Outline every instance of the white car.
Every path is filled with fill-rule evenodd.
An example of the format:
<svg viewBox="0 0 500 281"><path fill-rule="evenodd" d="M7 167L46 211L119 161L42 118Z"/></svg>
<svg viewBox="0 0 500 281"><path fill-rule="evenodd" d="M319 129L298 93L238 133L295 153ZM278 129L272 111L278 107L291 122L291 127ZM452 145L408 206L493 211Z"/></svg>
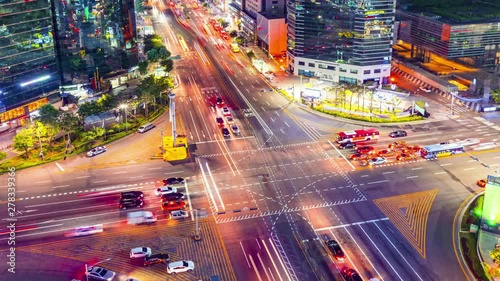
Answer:
<svg viewBox="0 0 500 281"><path fill-rule="evenodd" d="M419 87L419 91L420 90L424 92L429 93L431 92L431 90L423 87Z"/></svg>
<svg viewBox="0 0 500 281"><path fill-rule="evenodd" d="M172 262L168 264L167 269L167 273L172 274L180 273L185 272L189 272L194 270L194 262L190 261L179 261L175 262Z"/></svg>
<svg viewBox="0 0 500 281"><path fill-rule="evenodd" d="M224 116L230 116L231 114L228 108L227 107L223 107L222 110Z"/></svg>
<svg viewBox="0 0 500 281"><path fill-rule="evenodd" d="M177 188L169 186L161 186L163 187L158 187L155 191L155 195L158 196L160 196L166 194L175 193L177 192Z"/></svg>
<svg viewBox="0 0 500 281"><path fill-rule="evenodd" d="M90 157L92 157L99 154L103 153L107 151L107 148L104 146L99 146L97 147L96 147L87 152L87 156Z"/></svg>
<svg viewBox="0 0 500 281"><path fill-rule="evenodd" d="M147 247L139 247L131 249L130 253L130 257L131 259L142 258L149 256L152 254L151 248Z"/></svg>
<svg viewBox="0 0 500 281"><path fill-rule="evenodd" d="M86 273L87 277L94 280L110 281L114 279L116 273L107 269L101 267L93 266L95 267L90 267Z"/></svg>
<svg viewBox="0 0 500 281"><path fill-rule="evenodd" d="M176 211L172 211L170 214L170 219L181 219L189 217L189 213L183 210L180 210Z"/></svg>
<svg viewBox="0 0 500 281"><path fill-rule="evenodd" d="M233 115L228 115L230 116L226 116L226 122L230 125L234 124L234 120L232 116Z"/></svg>
<svg viewBox="0 0 500 281"><path fill-rule="evenodd" d="M103 226L102 224L98 224L100 225L88 226L78 227L72 230L65 233L65 236L68 237L76 237L90 235L103 232Z"/></svg>
<svg viewBox="0 0 500 281"><path fill-rule="evenodd" d="M373 158L368 161L369 164L372 165L378 165L387 163L387 160L383 157L375 157L377 158Z"/></svg>
<svg viewBox="0 0 500 281"><path fill-rule="evenodd" d="M230 127L233 134L238 135L240 134L240 131L237 125L233 124L234 125L230 125L232 126Z"/></svg>

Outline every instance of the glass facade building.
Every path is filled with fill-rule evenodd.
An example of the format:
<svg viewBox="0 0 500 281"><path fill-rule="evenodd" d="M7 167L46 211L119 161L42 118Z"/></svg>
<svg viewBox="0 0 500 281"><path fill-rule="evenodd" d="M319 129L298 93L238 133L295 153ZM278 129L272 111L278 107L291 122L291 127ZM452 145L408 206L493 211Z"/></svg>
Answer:
<svg viewBox="0 0 500 281"><path fill-rule="evenodd" d="M55 15L55 32L57 39L56 50L59 61L61 85L68 85L88 83L98 67L100 77L104 77L108 74L135 66L138 61L134 0L53 0Z"/></svg>
<svg viewBox="0 0 500 281"><path fill-rule="evenodd" d="M56 58L51 4L50 0L17 1L11 0L0 1L0 112L25 104L59 87L59 78Z"/></svg>
<svg viewBox="0 0 500 281"><path fill-rule="evenodd" d="M424 62L429 62L431 53L433 54L471 66L476 67L496 65L500 65L500 20L471 23L464 22L460 23L451 23L445 22L443 18L427 13L415 13L403 11L397 11L397 17L400 21L398 38L404 42L412 44L411 52L412 56L417 58Z"/></svg>
<svg viewBox="0 0 500 281"><path fill-rule="evenodd" d="M287 50L290 57L289 66L294 73L311 77L316 76L324 79L338 81L348 78L346 82L350 82L383 79L387 75L381 70L386 66L390 66L395 12L395 0L330 0L297 0L299 1L287 1L288 23Z"/></svg>

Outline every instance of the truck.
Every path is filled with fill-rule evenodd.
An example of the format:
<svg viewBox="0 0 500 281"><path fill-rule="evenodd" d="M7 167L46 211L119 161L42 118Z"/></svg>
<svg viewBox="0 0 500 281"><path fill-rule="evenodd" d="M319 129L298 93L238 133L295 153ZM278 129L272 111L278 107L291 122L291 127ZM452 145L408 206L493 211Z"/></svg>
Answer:
<svg viewBox="0 0 500 281"><path fill-rule="evenodd" d="M137 212L132 212L128 213L127 218L128 224L136 225L141 224L149 224L153 223L157 221L157 216L150 211L135 211Z"/></svg>

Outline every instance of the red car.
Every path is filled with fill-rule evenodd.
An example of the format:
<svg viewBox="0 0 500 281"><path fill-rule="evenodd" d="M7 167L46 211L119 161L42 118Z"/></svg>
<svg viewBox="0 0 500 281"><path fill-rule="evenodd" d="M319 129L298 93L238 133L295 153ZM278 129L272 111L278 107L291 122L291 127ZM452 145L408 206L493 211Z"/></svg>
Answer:
<svg viewBox="0 0 500 281"><path fill-rule="evenodd" d="M388 149L383 149L385 150L381 150L377 152L377 155L380 156L386 157L395 156L396 154L396 152L392 150Z"/></svg>
<svg viewBox="0 0 500 281"><path fill-rule="evenodd" d="M185 207L186 203L182 201L166 201L168 202L163 202L161 206L162 211L170 211L183 210Z"/></svg>
<svg viewBox="0 0 500 281"><path fill-rule="evenodd" d="M224 126L224 121L222 117L217 117L216 120L216 122L219 128L223 128Z"/></svg>
<svg viewBox="0 0 500 281"><path fill-rule="evenodd" d="M358 147L357 150L360 153L367 154L374 150L374 147L372 146L360 146L362 147Z"/></svg>
<svg viewBox="0 0 500 281"><path fill-rule="evenodd" d="M486 179L482 179L477 181L477 185L482 188L486 186Z"/></svg>
<svg viewBox="0 0 500 281"><path fill-rule="evenodd" d="M407 143L403 141L397 141L395 142L394 142L388 145L388 148L391 149L403 149L407 147Z"/></svg>

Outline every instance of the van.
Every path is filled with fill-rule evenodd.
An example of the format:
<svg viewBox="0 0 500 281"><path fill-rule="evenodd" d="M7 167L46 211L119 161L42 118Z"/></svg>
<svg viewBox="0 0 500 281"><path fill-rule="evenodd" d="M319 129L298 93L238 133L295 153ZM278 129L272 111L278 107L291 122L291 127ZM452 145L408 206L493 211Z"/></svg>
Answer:
<svg viewBox="0 0 500 281"><path fill-rule="evenodd" d="M138 128L138 132L141 133L147 132L148 131L154 128L155 126L155 125L151 123L146 123L148 124L142 125L142 126Z"/></svg>
<svg viewBox="0 0 500 281"><path fill-rule="evenodd" d="M187 211L181 210L177 210L179 211L172 211L170 214L170 218L173 219L181 219L189 217L189 213Z"/></svg>
<svg viewBox="0 0 500 281"><path fill-rule="evenodd" d="M148 224L153 223L157 221L157 216L150 211L139 211L135 212L131 212L127 214L127 218L128 224L136 225L139 224Z"/></svg>

